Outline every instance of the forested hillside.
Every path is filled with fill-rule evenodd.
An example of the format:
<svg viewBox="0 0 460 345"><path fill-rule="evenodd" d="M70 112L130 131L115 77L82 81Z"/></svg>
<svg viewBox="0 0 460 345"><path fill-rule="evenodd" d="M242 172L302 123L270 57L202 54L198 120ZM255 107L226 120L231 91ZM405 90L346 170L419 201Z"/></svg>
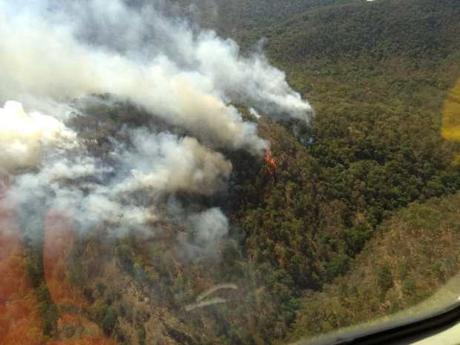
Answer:
<svg viewBox="0 0 460 345"><path fill-rule="evenodd" d="M290 84L311 103L316 113L309 124L294 119L277 122L242 105L234 104L247 120L257 123L259 135L271 143L265 157L256 158L243 150L220 149L233 167L227 187L212 195L180 189L157 207L167 218L152 220L151 233L128 231L120 236L111 236L111 220L79 236L63 215L49 215L42 235L21 245L18 238L9 239L17 248L10 260L13 264L0 267L13 277L17 271L22 285L16 296L27 296L35 338L55 344L76 343L80 336L87 336L95 344L123 344L256 345L282 343L336 329L400 310L424 299L458 271L459 265L460 184L459 145L458 137L446 135L445 124L456 124L454 107L449 107L449 121L443 120L446 99L460 76L460 2L456 0L378 0L371 2L356 0L232 0L202 1L192 8L187 0L177 2L184 11L221 34L236 39L245 55L250 55L262 37L267 60L286 72ZM87 150L96 157L112 161L117 140L129 142L128 132L148 127L174 133L182 139L186 131L162 120L154 119L144 109L125 102L112 102L109 95L99 95L68 124L88 146ZM229 221L229 231L208 256L194 255L201 250L189 245L184 225L176 219L212 206L222 209ZM54 221L65 231L55 234ZM103 176L111 179L116 169ZM148 197L141 193L137 197L142 201ZM47 243L54 248L42 252ZM451 91L450 100L459 93ZM132 6L144 1L131 1Z"/></svg>
<svg viewBox="0 0 460 345"><path fill-rule="evenodd" d="M335 279L333 283L325 286L322 292L309 293L302 299L297 321L294 327L294 338L328 332L340 328L365 322L403 310L431 296L451 278L458 274L460 267L460 257L457 244L460 236L460 194L441 198L436 198L424 203L416 203L397 213L380 226L375 236L356 259L351 268L349 273L342 277Z"/></svg>
<svg viewBox="0 0 460 345"><path fill-rule="evenodd" d="M295 0L291 1L269 0L256 0L254 1L240 0L227 1L223 0L216 0L217 10L217 19L214 24L218 31L229 34L233 37L240 38L247 36L255 37L255 35L259 35L264 36L267 29L274 25L282 23L307 10L314 8L345 3L356 2L356 0Z"/></svg>
<svg viewBox="0 0 460 345"><path fill-rule="evenodd" d="M350 261L374 235L376 227L396 210L416 200L423 200L455 192L460 187L459 168L453 161L460 144L442 138L442 110L449 90L460 75L459 25L460 4L455 1L421 1L383 1L351 4L312 9L281 23L276 23L268 30L266 48L270 59L287 71L290 81L312 102L316 115L311 127L302 131L297 126L292 127L300 140L304 139L306 160L297 158L295 166L308 163L309 167L300 168L309 183L289 176L284 179L285 168L271 192L263 195L262 204L245 204L242 228L248 232L248 249L256 257L263 258L290 275L294 281L294 292L300 287L317 289L326 281L350 270ZM426 296L434 290L428 282L417 290L418 298L409 297L404 303L384 310L380 314L392 312ZM296 332L301 335L303 326L309 332L308 322L317 323L300 312ZM376 314L369 313L360 317L343 316L343 320L361 321ZM331 321L331 325L317 330L323 332L345 324ZM274 143L274 153L283 159L283 150ZM381 250L392 250L390 242L384 242ZM459 208L458 199L452 199L452 208ZM310 309L308 297L303 303L305 311ZM455 254L453 249L446 256L450 258Z"/></svg>
<svg viewBox="0 0 460 345"><path fill-rule="evenodd" d="M87 312L89 317L121 343L150 343L154 338L189 344L265 344L287 337L293 328L294 335L312 334L393 311L410 304L427 295L455 270L455 265L440 269L441 279L414 286L418 273L408 270L404 283L408 299L395 301L379 313L357 310L352 318L332 310L323 301L340 292L341 282L333 280L351 270L351 277L337 278L350 281L363 269L360 265L383 267L369 275L369 283L376 276L391 299L394 270L404 270L400 260L371 262L367 253L392 251L392 241L383 236L398 236L387 229L413 229L399 218L438 203L434 200L427 206L415 206L390 221L385 221L396 211L414 202L455 193L460 186L459 167L452 164L458 144L444 140L441 135L443 101L460 72L459 57L460 4L453 0L365 1L307 9L312 4L300 1L285 7L285 2L226 2L220 10L230 23L217 29L235 37L247 48L263 35L267 38L266 49L269 59L287 72L290 82L311 101L317 115L309 126L293 122L278 125L265 118L259 121L259 133L271 142L271 150L277 166L275 171L241 152L231 154L234 171L228 194L219 201L233 223L231 240L222 246L222 260L184 263L171 247L168 237L147 245L132 237L115 245L115 262L108 256L104 264L99 264L88 243L79 249L89 261L74 272L91 304ZM231 282L243 288L228 297L237 302L189 312L182 310L202 290L221 282ZM310 303L326 313L336 315L337 320L310 329ZM453 241L439 243L446 256L442 260L456 260ZM121 286L133 290L129 297L106 282L112 280L124 281ZM444 200L445 212L450 212L460 205L457 197ZM371 287L366 283L350 299L354 304ZM355 264L353 259L377 232L379 237L361 255ZM425 256L424 246L421 242L413 247L417 258ZM336 282L321 293L304 296L305 291L321 290L327 282ZM445 226L443 236L454 236L452 227ZM284 8L289 19L283 20L279 8ZM132 309L134 295L142 303ZM101 266L97 271L86 271L84 267ZM382 303L383 295L378 295L375 304ZM435 239L438 232L425 234ZM123 277L126 273L135 283Z"/></svg>
<svg viewBox="0 0 460 345"><path fill-rule="evenodd" d="M460 6L456 1L385 1L315 9L289 21L284 28L282 24L270 34L267 46L269 56L287 70L292 82L312 101L316 115L311 127L302 131L297 128L298 137L310 136L302 150L314 168L302 168L308 183L292 176L279 178L261 204L257 203L253 210L250 203L244 206L243 227L251 237L261 233L260 238L251 240L254 250L273 258L286 250L290 259L282 264L295 280L304 282L304 287L312 286L346 271L349 258L358 253L377 225L393 211L412 202L455 192L460 184L458 168L452 164L458 144L444 140L441 135L442 109L444 99L459 73L458 56L458 43L454 38L459 31L458 17ZM290 251L298 246L306 251L313 251L312 274L308 277L295 271L305 266L305 259L298 260ZM312 54L298 48L331 41L330 50L314 49ZM259 247L270 238L274 242L266 250ZM274 139L274 154L283 157L283 149L279 150ZM312 236L316 245L301 243ZM398 25L405 34L397 35L394 30ZM278 234L288 228L290 236ZM296 159L295 166L302 164L303 159ZM295 191L293 200L288 190ZM293 233L302 234L298 238Z"/></svg>
<svg viewBox="0 0 460 345"><path fill-rule="evenodd" d="M293 0L289 1L277 0L233 0L229 1L221 0L204 0L200 1L186 0L173 0L173 3L178 4L178 10L187 15L191 16L201 24L217 31L222 34L241 41L249 37L257 39L263 37L270 28L279 24L284 25L284 22L289 20L293 17L310 9L340 4L355 2L361 2L361 0ZM145 3L145 0L131 0L132 3Z"/></svg>

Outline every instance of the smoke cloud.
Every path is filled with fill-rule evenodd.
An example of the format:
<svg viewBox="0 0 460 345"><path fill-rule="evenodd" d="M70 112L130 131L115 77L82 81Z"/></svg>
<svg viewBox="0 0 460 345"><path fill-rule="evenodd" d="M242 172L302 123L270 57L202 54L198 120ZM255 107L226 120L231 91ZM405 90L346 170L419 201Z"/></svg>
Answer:
<svg viewBox="0 0 460 345"><path fill-rule="evenodd" d="M36 166L40 160L42 149L47 146L60 146L69 148L76 145L76 134L69 129L61 122L55 118L50 116L44 115L38 112L26 113L20 102L8 101L0 111L0 167L7 171L13 171L17 169Z"/></svg>
<svg viewBox="0 0 460 345"><path fill-rule="evenodd" d="M244 105L277 118L288 117L308 121L312 109L287 83L284 73L271 66L265 57L259 53L243 58L235 41L220 38L212 31L200 29L188 21L167 15L167 8L161 1L135 6L116 0L108 2L103 0L57 1L48 0L7 2L0 0L0 65L2 69L0 100L6 104L0 111L0 168L16 175L9 196L12 202L22 204L33 198L43 200L41 206L67 211L84 230L102 223L110 224L116 233L136 229L148 230L154 223L167 218L168 199L180 193L209 196L224 190L233 166L218 150L244 150L260 156L267 147L267 143L257 135L257 124L244 120L233 104ZM90 146L98 144L87 140L69 124L75 117L86 118L85 110L77 105L95 95L107 95L120 102L129 102L149 115L153 124L160 122L165 126L146 125L134 127L129 124L118 124L117 135L106 138L110 143L105 154L96 154ZM228 221L219 209L203 207L183 218L194 237L204 247L210 247L227 233Z"/></svg>

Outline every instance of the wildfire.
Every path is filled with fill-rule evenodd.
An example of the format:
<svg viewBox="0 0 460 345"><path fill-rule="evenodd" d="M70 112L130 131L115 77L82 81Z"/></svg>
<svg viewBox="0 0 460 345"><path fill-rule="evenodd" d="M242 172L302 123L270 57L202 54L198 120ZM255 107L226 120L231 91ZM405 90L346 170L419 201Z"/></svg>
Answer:
<svg viewBox="0 0 460 345"><path fill-rule="evenodd" d="M268 172L273 176L275 175L277 168L277 164L276 160L273 155L270 149L265 150L264 159Z"/></svg>

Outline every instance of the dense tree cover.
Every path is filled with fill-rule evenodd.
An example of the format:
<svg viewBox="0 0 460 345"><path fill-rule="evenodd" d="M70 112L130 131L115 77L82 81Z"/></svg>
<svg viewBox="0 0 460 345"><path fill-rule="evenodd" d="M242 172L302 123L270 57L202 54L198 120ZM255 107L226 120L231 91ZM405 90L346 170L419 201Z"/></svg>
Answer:
<svg viewBox="0 0 460 345"><path fill-rule="evenodd" d="M259 121L259 133L270 141L277 168L273 174L263 162L240 152L227 153L235 167L228 193L215 198L232 221L231 237L221 245L219 258L190 262L181 258L174 243L180 229L165 225L163 236L147 241L142 237L130 235L112 242L104 240L104 229L76 242L69 265L68 279L79 288L86 301L79 312L120 344L268 344L287 336L293 324L295 336L324 331L403 308L426 296L457 269L458 254L454 254L456 241L441 241L436 245L445 258L427 262L428 273L413 267L418 260L429 260L429 240L437 237L452 238L460 201L457 196L412 206L391 218L394 213L412 203L456 193L460 186L460 172L453 160L460 146L441 137L441 110L448 91L460 74L459 24L460 6L456 0L389 0L372 2L350 1L224 1L220 12L226 14L218 30L239 40L247 48L263 35L268 38L266 48L269 59L287 72L289 80L312 104L316 112L315 119L308 125L292 122L277 124L265 118ZM86 109L92 116L74 119L73 126L82 126L82 136L99 144L91 148L103 155L111 144L107 137L115 134L118 123L143 124L147 116L140 110L122 104L112 109ZM195 297L216 283L233 282L240 288L224 296L230 302L187 313L183 307L195 301ZM56 307L49 298L56 294L45 287L43 300L49 315L50 334L56 327ZM37 286L44 286L42 257L38 256L30 262L30 272ZM375 286L381 293L374 295L372 304L381 314L358 308L360 301ZM409 261L406 255L389 260L388 252L405 252L407 247L394 245L395 239L407 241L414 255ZM318 322L317 328L302 328L317 321L309 311L310 306L331 322ZM363 267L371 271L369 279L360 288L353 283L362 275ZM375 250L382 251L382 256L370 257ZM425 285L416 281L426 273ZM351 309L352 315L346 314L348 305L357 306ZM405 290L397 297L395 287Z"/></svg>
<svg viewBox="0 0 460 345"><path fill-rule="evenodd" d="M409 307L432 295L435 291L458 273L460 268L460 257L458 249L458 243L460 239L460 193L442 198L436 198L424 203L416 203L401 211L383 223L375 236L353 263L349 274L334 280L332 284L325 286L322 292L307 293L303 298L293 332L293 338L321 333L375 319L380 316L385 316Z"/></svg>
<svg viewBox="0 0 460 345"><path fill-rule="evenodd" d="M215 30L224 36L240 39L249 37L257 39L265 35L266 30L271 27L274 23L284 22L296 14L301 13L309 9L344 3L359 2L362 0L289 0L291 1L277 0L206 0L197 1L189 0L172 0L171 2L177 6L173 8L183 15L189 16L203 26ZM147 0L129 0L133 3L145 3Z"/></svg>
<svg viewBox="0 0 460 345"><path fill-rule="evenodd" d="M289 134L273 135L280 129L261 130L273 143L275 157L279 155L280 173L276 181L267 182L260 173L244 189L243 195L255 195L257 199L242 203L240 221L248 237L245 244L253 257L261 257L288 272L299 288L314 287L345 271L349 260L360 251L379 223L393 211L413 201L455 192L460 186L459 168L452 163L458 145L443 139L441 135L441 110L444 98L460 69L455 59L458 55L458 43L454 38L460 27L457 20L460 8L454 1L428 1L422 0L351 4L312 10L273 30L269 36L268 50L271 57L287 70L291 80L312 102L317 114L309 128L296 134L306 145L302 148L298 143L287 145ZM298 47L325 43L331 50L319 47L310 55Z"/></svg>
<svg viewBox="0 0 460 345"><path fill-rule="evenodd" d="M257 34L263 36L266 28L276 23L285 21L297 14L313 8L322 7L334 4L349 3L357 0L293 0L289 1L277 0L252 0L254 1L240 0L227 1L223 0L217 0L218 16L213 26L223 34L228 33L233 37L239 38L248 36L253 37Z"/></svg>
<svg viewBox="0 0 460 345"><path fill-rule="evenodd" d="M267 32L267 37L271 52L281 57L283 62L303 63L313 59L324 59L329 62L365 56L367 60L381 61L398 57L407 57L418 59L418 64L434 64L458 49L460 44L456 38L460 31L460 25L458 21L460 6L456 0L442 0L437 2L430 0L389 0L370 3L361 2L331 7L324 7L305 12L294 17L284 23L274 24L274 28Z"/></svg>
<svg viewBox="0 0 460 345"><path fill-rule="evenodd" d="M286 71L292 84L311 101L316 111L316 117L309 127L304 129L287 124L304 148L287 141L288 134L276 135L280 129L272 125L260 131L273 142L273 152L280 162L279 177L272 181L263 176L263 169L252 179L246 180L243 195L254 195L254 200L242 200L241 211L236 218L246 235L244 245L249 257L259 262L266 262L290 277L294 284L287 287L295 298L302 289L317 289L331 279L348 271L350 263L376 231L377 226L395 211L415 201L453 193L460 187L459 167L453 161L459 149L458 143L443 139L441 133L443 104L449 89L460 74L458 37L460 32L458 2L416 0L352 4L309 10L284 23L274 23L268 34L267 50L270 58Z"/></svg>

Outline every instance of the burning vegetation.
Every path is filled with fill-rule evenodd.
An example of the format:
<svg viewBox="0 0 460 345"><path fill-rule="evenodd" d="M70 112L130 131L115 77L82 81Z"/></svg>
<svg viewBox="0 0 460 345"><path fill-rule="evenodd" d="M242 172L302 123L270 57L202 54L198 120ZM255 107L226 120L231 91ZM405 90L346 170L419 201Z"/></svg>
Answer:
<svg viewBox="0 0 460 345"><path fill-rule="evenodd" d="M267 149L264 154L264 160L266 168L269 174L274 178L275 178L277 167L277 162L270 149Z"/></svg>
<svg viewBox="0 0 460 345"><path fill-rule="evenodd" d="M384 71L380 61L371 61L372 74L361 60L344 61L346 68L329 65L335 59L321 57L303 66L291 64L294 82L315 97L321 117L307 131L302 127L311 117L311 106L287 84L285 73L273 67L259 51L241 55L237 44L171 15L166 1L89 0L80 2L37 0L32 8L21 1L0 2L0 66L3 72L0 87L0 174L5 173L10 181L0 195L7 211L0 211L0 275L5 278L0 285L0 345L28 344L186 344L190 345L269 344L284 338L296 319L299 297L318 289L345 272L382 220L391 212L412 202L455 192L460 184L457 171L452 170L450 143L441 142L437 120L425 114L436 114L436 107L402 106L401 97L394 103L384 103L393 96L395 83L405 100L426 99L436 86L450 83L433 79L433 70L420 74L407 67L404 75L429 80L412 91L401 82L401 63ZM296 59L282 27L269 39L279 39L270 55ZM455 108L447 107L443 134L447 140L457 138ZM326 30L317 30L303 40L313 47L322 47ZM310 52L316 54L337 53L348 44ZM302 22L317 27L318 16L301 16ZM317 325L313 313L302 325L304 330ZM434 105L442 96L440 90L427 104ZM369 22L361 18L349 27L359 27ZM307 58L302 47L297 58L304 64ZM367 92L358 98L356 91L365 84ZM439 1L426 0L436 9L443 8ZM407 66L433 66L410 61ZM387 17L372 22L383 26ZM366 28L362 32L388 32ZM354 43L371 36L359 35ZM289 32L311 32L308 28ZM420 52L432 45L422 44ZM252 116L243 116L246 108Z"/></svg>
<svg viewBox="0 0 460 345"><path fill-rule="evenodd" d="M233 168L229 153L243 153L255 158L263 157L270 176L275 176L276 162L253 121L248 121L232 103L279 117L286 115L307 122L311 113L310 105L288 85L284 73L272 66L260 52L243 57L234 41L220 38L214 31L200 30L185 19L171 17L170 8L161 0L134 6L122 0L111 1L93 0L77 3L40 0L32 6L0 2L0 65L4 73L0 87L0 170L5 171L12 182L0 199L14 208L19 225L2 238L1 272L21 288L16 292L6 283L1 286L1 329L3 334L17 334L16 328L22 325L54 344L110 344L112 337L123 343L158 343L155 337L176 338L188 333L199 334L188 325L175 320L177 310L186 312L185 306L194 303L224 304L222 296L193 301L183 290L204 291L216 285L221 289L249 285L246 275L238 284L219 285L218 277L222 269L221 254L237 257L238 250L229 236L232 225L223 206ZM79 242L97 236L99 246L109 245L107 261L78 249ZM94 280L104 274L107 280L110 274L121 279L118 284L140 298L140 304L118 286L95 285ZM28 274L19 259L28 255L33 253L32 286L27 283ZM246 288L235 290L229 305L245 298ZM157 307L166 310L172 320L162 321L153 307L152 299ZM71 269L73 256L81 262L95 260L96 264ZM211 318L200 312L195 315L197 322L210 322ZM152 257L156 258L155 266L149 266ZM14 344L8 335L6 345ZM201 280L195 282L196 271ZM128 247L122 241L132 241Z"/></svg>

